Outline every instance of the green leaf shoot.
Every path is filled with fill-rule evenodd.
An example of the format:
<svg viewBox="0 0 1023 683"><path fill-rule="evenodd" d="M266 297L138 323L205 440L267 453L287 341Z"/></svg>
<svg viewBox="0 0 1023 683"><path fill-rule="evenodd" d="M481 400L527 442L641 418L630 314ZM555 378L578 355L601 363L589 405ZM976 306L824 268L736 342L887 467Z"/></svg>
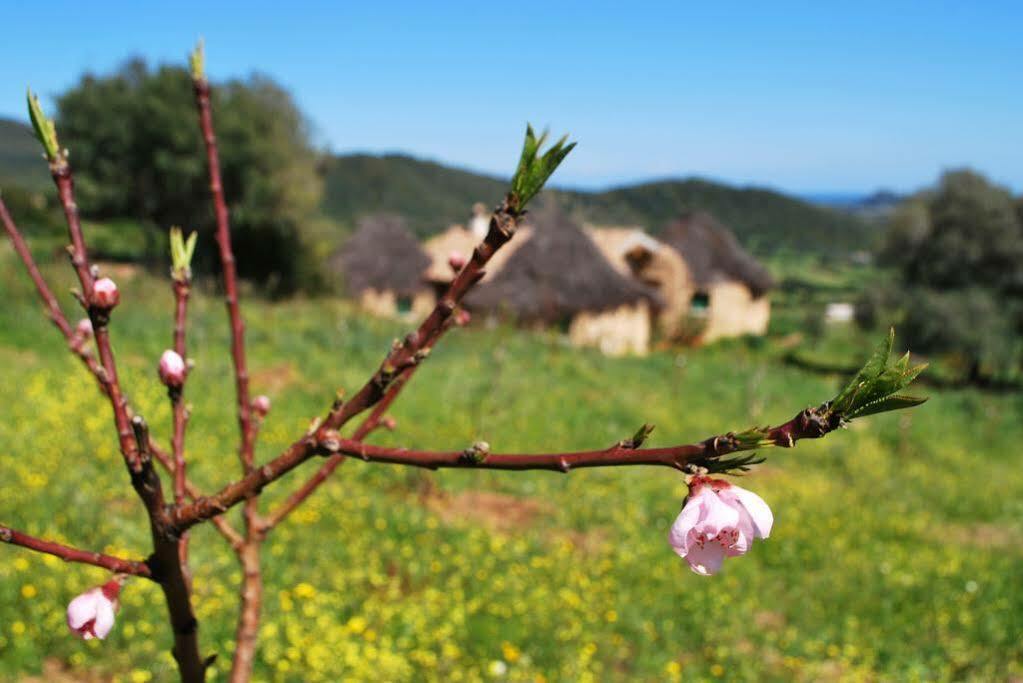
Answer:
<svg viewBox="0 0 1023 683"><path fill-rule="evenodd" d="M53 121L45 116L37 96L28 88L27 93L27 101L30 119L37 138L44 148L47 160L51 162L57 161L60 155L59 143Z"/></svg>
<svg viewBox="0 0 1023 683"><path fill-rule="evenodd" d="M519 162L511 183L511 194L517 198L519 211L524 210L527 204L536 196L553 173L575 146L576 142L568 143L568 135L564 136L543 153L539 153L549 134L545 131L538 139L531 125L527 124L526 134Z"/></svg>

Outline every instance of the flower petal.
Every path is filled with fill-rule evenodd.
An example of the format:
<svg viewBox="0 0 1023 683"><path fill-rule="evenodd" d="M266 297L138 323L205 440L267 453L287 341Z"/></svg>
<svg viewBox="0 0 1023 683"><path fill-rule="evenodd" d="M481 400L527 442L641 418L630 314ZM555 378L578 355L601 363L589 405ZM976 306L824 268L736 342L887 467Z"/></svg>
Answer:
<svg viewBox="0 0 1023 683"><path fill-rule="evenodd" d="M96 637L103 640L109 633L114 625L115 619L115 615L113 603L105 599L98 604L95 623L92 630Z"/></svg>
<svg viewBox="0 0 1023 683"><path fill-rule="evenodd" d="M98 601L102 598L99 589L92 589L76 597L68 604L67 613L67 622L70 629L77 631L82 628L86 623L95 618Z"/></svg>
<svg viewBox="0 0 1023 683"><path fill-rule="evenodd" d="M683 558L686 554L690 532L697 523L702 513L702 496L707 494L700 492L695 495L691 495L673 524L669 533L669 542L676 553Z"/></svg>
<svg viewBox="0 0 1023 683"><path fill-rule="evenodd" d="M692 544L686 557L690 567L696 573L705 576L715 574L720 570L726 555L725 549L720 543L711 542L702 544Z"/></svg>
<svg viewBox="0 0 1023 683"><path fill-rule="evenodd" d="M708 539L716 537L721 531L733 529L739 524L740 516L737 507L729 504L720 498L718 494L707 488L707 493L701 496L703 515L695 527L696 532Z"/></svg>
<svg viewBox="0 0 1023 683"><path fill-rule="evenodd" d="M754 493L738 486L732 485L727 489L738 501L749 514L752 520L757 538L768 538L773 525L773 514L767 504L761 497Z"/></svg>

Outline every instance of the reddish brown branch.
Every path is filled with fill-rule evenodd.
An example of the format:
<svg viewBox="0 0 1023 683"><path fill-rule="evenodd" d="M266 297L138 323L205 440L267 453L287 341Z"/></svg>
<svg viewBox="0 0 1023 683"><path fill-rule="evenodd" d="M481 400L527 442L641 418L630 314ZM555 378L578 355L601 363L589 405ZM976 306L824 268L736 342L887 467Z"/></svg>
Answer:
<svg viewBox="0 0 1023 683"><path fill-rule="evenodd" d="M223 274L226 304L229 316L232 336L231 349L234 364L238 418L241 437L240 455L244 472L249 472L252 468L254 453L254 435L244 336L245 328L238 299L236 266L231 244L229 216L222 184L218 149L212 119L209 83L203 78L196 78L194 82L194 90L203 140L206 148L210 186L217 224L216 235Z"/></svg>
<svg viewBox="0 0 1023 683"><path fill-rule="evenodd" d="M115 573L128 574L141 577L152 578L150 568L145 561L133 561L96 552L82 550L51 541L43 540L15 530L0 524L0 541L57 557L67 562L71 562L87 564L105 569Z"/></svg>
<svg viewBox="0 0 1023 683"><path fill-rule="evenodd" d="M67 162L65 154L62 152L50 165L52 177L57 187L59 199L64 212L71 242L69 251L72 264L75 270L82 288L82 292L85 302L90 302L92 298L94 279L90 269L78 208L74 196L74 187L71 169Z"/></svg>
<svg viewBox="0 0 1023 683"><path fill-rule="evenodd" d="M197 72L193 81L201 131L207 154L209 176L217 226L216 237L218 243L232 338L231 349L235 372L238 422L241 436L239 454L244 475L250 474L253 469L257 425L253 419L253 410L250 396L244 337L245 328L238 299L236 266L231 243L228 208L223 192L217 144L212 119L209 83ZM262 522L259 518L257 492L253 491L249 495L244 507L245 537L242 544L236 548L244 572L239 619L236 634L236 647L233 659L231 681L246 681L250 678L255 655L262 590L262 582L259 564L259 544L262 540Z"/></svg>
<svg viewBox="0 0 1023 683"><path fill-rule="evenodd" d="M275 510L266 517L266 530L270 530L278 525L317 490L345 460L345 456L334 454L329 457L316 473L296 490ZM359 426L354 433L352 438L357 441L362 441L379 428L387 411L411 377L418 365L405 369L388 388L383 398L375 405L370 414ZM443 330L449 329L446 325Z"/></svg>
<svg viewBox="0 0 1023 683"><path fill-rule="evenodd" d="M175 463L174 480L174 496L176 505L184 504L186 494L186 464L184 455L185 433L188 417L183 395L184 391L184 381L180 388L170 392L173 410L173 425L172 448ZM182 360L186 359L186 338L187 308L190 291L190 285L187 278L174 278L172 285L175 299L174 350Z"/></svg>
<svg viewBox="0 0 1023 683"><path fill-rule="evenodd" d="M177 506L183 505L186 501L187 488L186 484L185 435L188 417L188 410L184 401L184 386L187 380L187 372L181 386L169 392L172 405L173 419L172 450L175 464L174 479L174 501ZM175 312L173 342L174 350L183 361L187 358L186 351L187 308L190 292L190 279L187 272L173 274L172 285L175 302ZM185 575L190 585L191 575L188 565L189 535L183 533L178 541L179 561L185 571Z"/></svg>
<svg viewBox="0 0 1023 683"><path fill-rule="evenodd" d="M149 564L154 578L164 593L174 635L173 653L184 681L203 681L206 668L199 653L196 620L192 608L186 570L179 555L178 534L171 528L159 477L152 465L148 430L139 416L132 417L120 386L108 329L110 308L98 304L94 297L94 280L89 262L74 195L71 169L63 152L49 165L65 215L72 244L69 253L83 290L82 299L87 308L93 327L103 375L117 428L120 449L130 473L133 486L146 508L149 518L154 548Z"/></svg>
<svg viewBox="0 0 1023 683"><path fill-rule="evenodd" d="M754 447L743 443L734 432L712 437L698 443L653 449L633 449L618 445L602 450L543 454L492 454L468 451L421 451L373 446L351 439L346 439L329 429L320 440L311 435L293 445L284 453L246 477L225 487L218 493L177 512L174 524L180 528L186 528L233 507L252 491L257 491L303 462L310 453L351 455L369 461L418 466L434 469L442 467L517 470L537 469L564 472L579 468L636 465L660 465L682 470L686 465L705 466L712 465L715 458ZM826 404L817 408L804 410L787 422L768 430L756 446L792 447L800 439L819 438L839 427L838 417L829 413Z"/></svg>
<svg viewBox="0 0 1023 683"><path fill-rule="evenodd" d="M346 403L338 400L323 421L302 438L290 445L285 451L263 466L253 470L241 479L226 486L217 493L175 510L175 524L179 530L184 530L206 519L217 516L247 497L257 495L265 485L279 478L316 454L329 454L322 450L321 443L353 417L377 404L385 395L391 385L408 369L415 367L428 356L433 344L447 326L451 316L469 289L483 277L485 265L496 251L514 235L519 215L517 199L510 194L492 215L487 236L475 249L471 258L422 324L402 341L396 343L379 368L353 398Z"/></svg>
<svg viewBox="0 0 1023 683"><path fill-rule="evenodd" d="M106 374L95 358L86 347L84 337L78 336L68 322L57 301L42 276L21 234L9 213L6 206L0 197L0 218L14 246L48 311L48 315L68 342L69 348L83 363L95 378L100 389L105 395L109 395L108 382ZM241 537L224 518L213 518L214 525L233 547L238 547L242 541ZM172 474L176 470L170 456L151 439L150 449L154 457ZM185 490L191 501L199 498L203 494L185 477ZM129 405L125 407L130 416L134 414Z"/></svg>
<svg viewBox="0 0 1023 683"><path fill-rule="evenodd" d="M260 541L263 536L254 537L242 547L238 553L243 572L243 578L241 592L241 602L236 632L236 645L229 680L233 683L246 683L250 680L255 658L258 636L262 594L263 590L260 562Z"/></svg>
<svg viewBox="0 0 1023 683"><path fill-rule="evenodd" d="M85 344L85 337L75 332L65 316L57 300L43 278L22 236L1 197L0 200L0 221L2 221L16 252L23 263L41 298L47 309L48 316L67 341L69 349L78 357L99 382L101 390L106 394L107 388L103 374L98 363Z"/></svg>

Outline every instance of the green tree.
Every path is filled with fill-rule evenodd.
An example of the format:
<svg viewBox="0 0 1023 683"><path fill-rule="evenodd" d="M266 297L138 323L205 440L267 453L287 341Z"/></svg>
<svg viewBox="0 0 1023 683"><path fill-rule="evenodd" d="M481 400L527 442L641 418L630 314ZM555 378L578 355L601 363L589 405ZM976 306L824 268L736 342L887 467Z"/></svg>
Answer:
<svg viewBox="0 0 1023 683"><path fill-rule="evenodd" d="M978 381L1020 372L1023 355L1019 336L1023 329L1023 213L1020 202L1008 191L969 169L945 172L936 187L908 199L891 217L881 256L884 262L897 268L900 278L897 289L875 299L894 303L905 341L916 350L949 356L969 380Z"/></svg>
<svg viewBox="0 0 1023 683"><path fill-rule="evenodd" d="M166 228L175 224L200 231L202 240L213 241L213 219L206 177L204 149L197 126L190 74L183 68L165 66L153 69L137 58L110 76L87 76L58 99L58 125L62 142L71 148L84 213L96 219L131 217L147 226L150 257L166 258ZM285 293L310 283L310 251L301 231L319 205L323 185L317 169L318 156L310 143L307 123L287 92L264 76L253 76L243 80L233 80L214 89L214 112L219 136L224 187L232 217L235 251L242 275L263 284L274 293ZM214 267L214 259L197 265L206 271ZM211 244L199 253L215 254Z"/></svg>

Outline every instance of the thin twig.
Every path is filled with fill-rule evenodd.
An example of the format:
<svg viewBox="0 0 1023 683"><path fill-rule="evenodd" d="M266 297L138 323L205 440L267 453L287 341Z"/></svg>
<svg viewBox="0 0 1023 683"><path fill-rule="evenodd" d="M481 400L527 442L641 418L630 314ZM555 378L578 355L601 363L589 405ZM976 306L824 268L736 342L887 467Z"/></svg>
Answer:
<svg viewBox="0 0 1023 683"><path fill-rule="evenodd" d="M313 429L268 463L252 471L241 479L226 486L217 493L174 511L175 526L182 531L201 521L218 515L237 504L242 499L256 495L264 486L286 474L306 460L321 452L321 442L355 416L377 404L386 394L390 386L409 368L415 367L428 356L433 344L449 323L452 314L470 288L483 277L485 266L493 254L513 236L519 219L518 200L510 194L493 212L487 236L475 249L472 256L453 281L445 295L439 300L430 314L416 330L394 345L379 368L349 402L337 400L327 416Z"/></svg>
<svg viewBox="0 0 1023 683"><path fill-rule="evenodd" d="M99 364L86 345L84 336L76 333L65 316L57 300L43 278L24 239L0 196L0 218L13 244L15 250L25 267L47 309L48 316L67 341L69 349L76 355L96 378L102 391L107 394L106 381Z"/></svg>
<svg viewBox="0 0 1023 683"><path fill-rule="evenodd" d="M143 561L133 561L97 552L78 549L55 542L41 539L0 524L0 542L22 547L57 557L67 562L87 564L105 569L115 573L128 574L141 577L152 578L149 565Z"/></svg>

